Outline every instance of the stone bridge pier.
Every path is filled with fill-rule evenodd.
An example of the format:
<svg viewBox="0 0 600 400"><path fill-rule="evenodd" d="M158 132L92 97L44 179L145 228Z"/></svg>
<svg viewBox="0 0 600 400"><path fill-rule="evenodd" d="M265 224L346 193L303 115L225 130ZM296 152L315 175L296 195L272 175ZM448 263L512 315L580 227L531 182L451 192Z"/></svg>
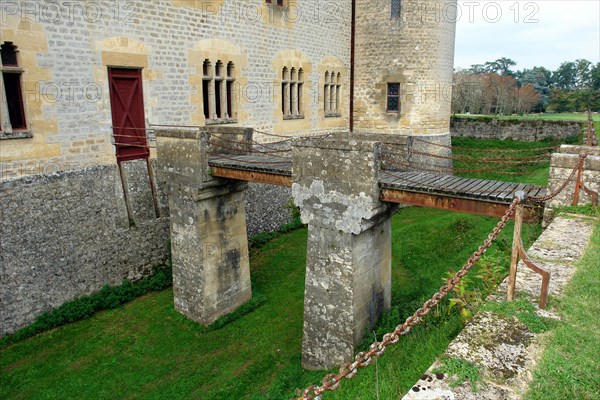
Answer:
<svg viewBox="0 0 600 400"><path fill-rule="evenodd" d="M224 153L223 148L213 149L209 141L223 137L230 148L240 147L248 151L251 147L252 129L219 127L218 131L205 128L201 131L196 129L157 130L158 177L169 196L174 299L175 309L193 320L206 326L251 299L251 289L244 194L247 182L211 177L208 160L210 150ZM230 141L242 142L237 145Z"/></svg>
<svg viewBox="0 0 600 400"><path fill-rule="evenodd" d="M361 342L367 330L373 327L383 310L389 309L391 300L391 215L396 206L381 202L378 183L381 149L381 142L362 140L356 140L346 137L304 139L295 141L292 149L293 173L292 193L295 204L300 208L302 221L308 225L307 267L306 272L302 358L303 367L309 369L326 369L352 359L357 345Z"/></svg>

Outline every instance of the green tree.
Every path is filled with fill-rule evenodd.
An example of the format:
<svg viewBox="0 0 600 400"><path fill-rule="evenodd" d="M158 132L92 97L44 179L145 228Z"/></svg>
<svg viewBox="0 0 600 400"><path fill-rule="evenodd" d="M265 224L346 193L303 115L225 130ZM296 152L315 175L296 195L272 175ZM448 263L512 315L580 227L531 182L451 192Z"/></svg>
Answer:
<svg viewBox="0 0 600 400"><path fill-rule="evenodd" d="M575 61L576 67L576 89L584 89L591 88L592 84L592 70L593 64L589 60L583 59L579 59Z"/></svg>
<svg viewBox="0 0 600 400"><path fill-rule="evenodd" d="M472 74L482 74L486 72L486 69L484 65L482 64L474 64L472 65L471 65L470 69L466 71L467 73Z"/></svg>
<svg viewBox="0 0 600 400"><path fill-rule="evenodd" d="M599 62L594 66L592 67L591 72L591 86L592 90L599 91L600 91L600 62Z"/></svg>
<svg viewBox="0 0 600 400"><path fill-rule="evenodd" d="M483 65L487 73L495 73L499 75L503 75L504 76L509 75L511 76L515 74L510 68L518 64L514 60L504 57L491 62L487 62Z"/></svg>
<svg viewBox="0 0 600 400"><path fill-rule="evenodd" d="M547 107L547 111L563 112L572 111L573 103L570 97L571 92L566 90L560 89L552 89L549 99L549 103Z"/></svg>
<svg viewBox="0 0 600 400"><path fill-rule="evenodd" d="M553 74L553 78L554 84L556 88L566 90L570 90L575 89L577 81L577 66L575 62L563 62L559 67Z"/></svg>
<svg viewBox="0 0 600 400"><path fill-rule="evenodd" d="M531 111L536 112L543 112L549 102L549 98L552 84L552 72L544 67L537 67L537 66L530 69L525 69L516 73L517 80L520 88L529 84L539 93L539 102L535 105L533 107Z"/></svg>

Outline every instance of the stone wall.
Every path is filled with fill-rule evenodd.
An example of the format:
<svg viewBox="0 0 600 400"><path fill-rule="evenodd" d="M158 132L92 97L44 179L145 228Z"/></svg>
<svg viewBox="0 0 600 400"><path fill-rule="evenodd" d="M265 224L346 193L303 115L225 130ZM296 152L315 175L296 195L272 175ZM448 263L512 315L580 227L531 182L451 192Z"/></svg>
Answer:
<svg viewBox="0 0 600 400"><path fill-rule="evenodd" d="M123 279L136 280L148 275L154 267L167 262L169 225L166 208L161 207L161 218L156 217L149 188L144 165L135 162L125 168L130 204L134 214L128 217L118 166L102 166L48 175L32 176L0 183L0 335L9 333L33 321L39 314L76 297L96 291L106 284L119 284Z"/></svg>
<svg viewBox="0 0 600 400"><path fill-rule="evenodd" d="M551 138L552 139L564 140L573 137L578 137L581 133L584 123L576 121L550 120L543 120L537 119L533 120L515 119L511 119L488 117L473 117L453 116L450 121L451 133L452 137L467 137L481 139L506 139L510 138L516 140L533 142Z"/></svg>
<svg viewBox="0 0 600 400"><path fill-rule="evenodd" d="M41 313L79 296L99 290L104 284L117 285L124 279L135 280L148 275L154 267L166 263L169 251L169 212L165 193L157 187L157 200L160 217L157 219L144 160L124 163L124 174L131 211L131 227L118 166L97 166L75 171L25 177L0 183L0 336L30 323ZM246 198L248 235L252 236L264 231L273 231L291 220L290 209L283 207L290 202L291 193L289 188L250 183Z"/></svg>
<svg viewBox="0 0 600 400"><path fill-rule="evenodd" d="M600 192L600 147L563 145L558 153L552 155L548 184L548 189L551 193L556 190L568 179L579 160L579 155L582 151L587 154L582 173L582 179L587 188L598 193ZM577 176L575 176L562 192L558 196L547 202L545 207L543 224L548 225L554 216L554 208L561 206L569 206L573 205L573 198ZM584 190L580 190L578 205L590 203L592 199Z"/></svg>
<svg viewBox="0 0 600 400"><path fill-rule="evenodd" d="M395 133L410 135L431 135L448 134L452 87L456 17L456 0L403 0L399 18L392 17L390 0L371 1L367 0L357 0L356 5L356 62L354 115L355 119L354 132ZM400 112L387 112L387 83L400 83Z"/></svg>
<svg viewBox="0 0 600 400"><path fill-rule="evenodd" d="M290 207L294 205L291 203L292 196L290 188L265 184L256 183L250 182L245 192L246 204L247 231L250 238L262 232L270 232L278 230L283 225L292 222L292 211Z"/></svg>
<svg viewBox="0 0 600 400"><path fill-rule="evenodd" d="M350 40L350 6L337 2L285 0L285 8L259 0L188 0L126 1L100 0L84 4L64 2L55 3L15 0L1 7L0 41L11 41L18 47L23 79L26 117L31 138L1 138L0 173L3 179L42 172L46 168L57 170L75 169L84 164L104 164L114 162L114 149L111 143L112 126L107 67L138 68L142 70L146 124L204 124L202 89L202 63L207 58L214 64L219 60L235 62L235 126L250 126L262 131L298 133L323 133L348 126L348 115ZM304 119L283 120L281 113L281 68L293 64L304 69ZM323 81L326 70L341 72L341 117L323 116ZM268 140L257 134L257 140Z"/></svg>

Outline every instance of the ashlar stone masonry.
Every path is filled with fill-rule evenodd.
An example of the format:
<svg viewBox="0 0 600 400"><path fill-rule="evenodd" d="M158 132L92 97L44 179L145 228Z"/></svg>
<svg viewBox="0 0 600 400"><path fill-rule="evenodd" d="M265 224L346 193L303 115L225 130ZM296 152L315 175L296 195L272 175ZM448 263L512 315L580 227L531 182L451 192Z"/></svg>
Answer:
<svg viewBox="0 0 600 400"><path fill-rule="evenodd" d="M382 311L390 307L391 297L391 225L390 218L395 206L379 201L378 175L382 143L373 141L358 141L347 137L312 139L295 142L292 152L293 166L293 180L292 193L295 204L300 207L302 221L308 225L307 268L306 272L302 364L306 369L326 369L352 358L356 347L362 339L366 329L373 327Z"/></svg>
<svg viewBox="0 0 600 400"><path fill-rule="evenodd" d="M215 178L209 174L208 157L210 136L216 134L214 129L207 128L202 131L196 129L172 131L167 130L157 132L157 149L159 156L159 176L169 195L169 204L171 215L171 235L174 299L175 309L197 322L208 325L221 316L231 312L251 298L251 291L244 193L247 183ZM220 128L220 135L226 135L228 140L242 141L251 146L251 130L240 128Z"/></svg>

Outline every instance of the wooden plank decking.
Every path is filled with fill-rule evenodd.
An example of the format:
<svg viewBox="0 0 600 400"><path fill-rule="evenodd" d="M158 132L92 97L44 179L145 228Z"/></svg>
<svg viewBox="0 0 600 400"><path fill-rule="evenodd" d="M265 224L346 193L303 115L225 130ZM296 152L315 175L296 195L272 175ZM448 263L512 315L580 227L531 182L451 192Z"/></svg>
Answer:
<svg viewBox="0 0 600 400"><path fill-rule="evenodd" d="M520 190L531 196L544 196L547 190L538 186L506 182L459 177L426 172L393 172L385 171L381 173L380 186L383 190L398 191L406 191L418 193L439 195L499 203L510 204L515 193Z"/></svg>
<svg viewBox="0 0 600 400"><path fill-rule="evenodd" d="M539 186L471 178L464 178L451 175L426 172L406 172L382 171L380 178L381 197L383 201L416 205L425 207L445 209L501 217L517 191L522 190L529 196L540 197L546 195L547 189ZM213 176L286 186L292 186L292 167L290 159L263 154L241 155L222 154L211 157L210 162ZM533 219L530 212L525 218Z"/></svg>

